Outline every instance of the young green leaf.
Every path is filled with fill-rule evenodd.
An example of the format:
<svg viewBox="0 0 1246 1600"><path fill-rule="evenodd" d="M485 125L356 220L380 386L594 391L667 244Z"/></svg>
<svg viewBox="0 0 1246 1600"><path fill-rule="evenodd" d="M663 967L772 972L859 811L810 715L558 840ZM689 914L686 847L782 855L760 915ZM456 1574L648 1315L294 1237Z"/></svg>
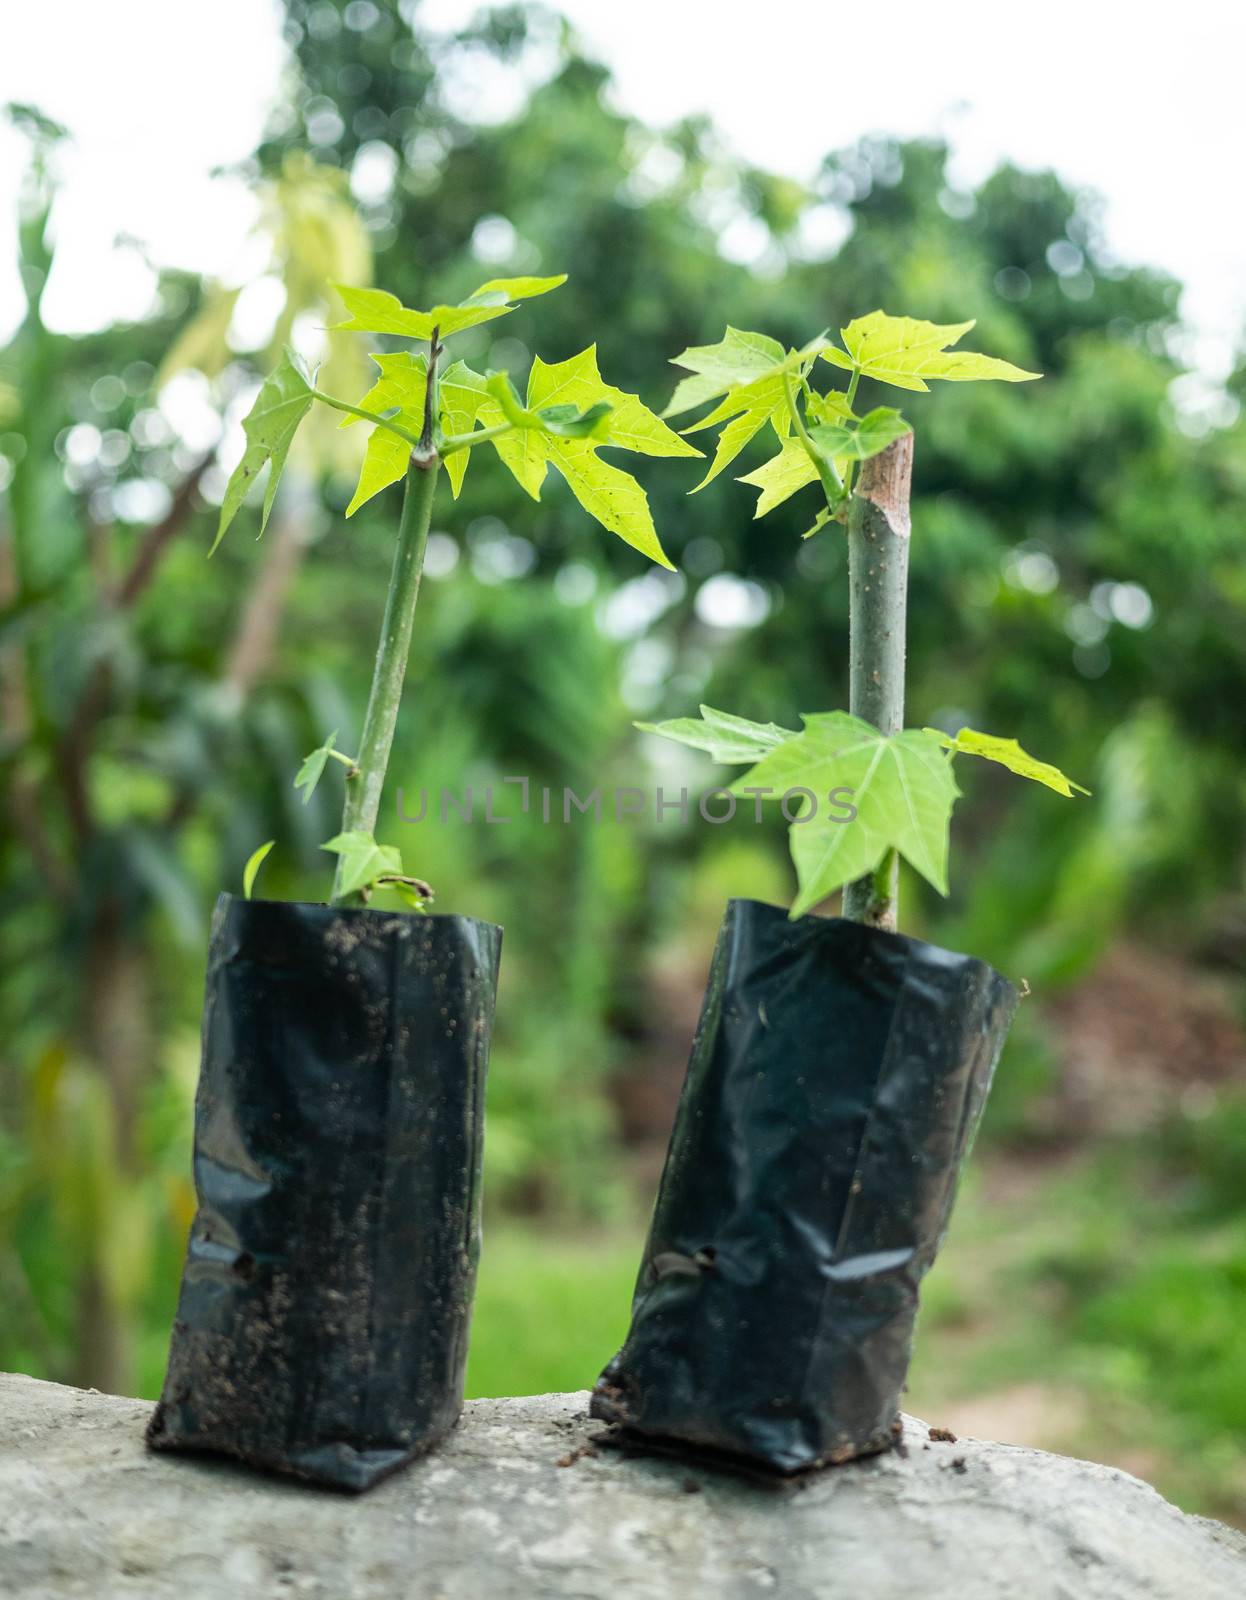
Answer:
<svg viewBox="0 0 1246 1600"><path fill-rule="evenodd" d="M845 393L836 389L822 393L807 387L805 394L805 402L807 418L811 424L848 422L854 420L854 414Z"/></svg>
<svg viewBox="0 0 1246 1600"><path fill-rule="evenodd" d="M802 375L826 342L821 336L800 350L785 351L783 346L769 337L728 327L724 339L714 346L693 347L674 359L677 364L690 368L695 376L681 381L664 415L670 416L722 395L719 404L684 433L692 433L725 423L717 442L714 457L704 478L689 492L696 493L714 480L768 422L772 425L782 447L792 427L787 395L787 379L793 374Z"/></svg>
<svg viewBox="0 0 1246 1600"><path fill-rule="evenodd" d="M799 737L798 733L773 723L761 724L701 705L701 718L679 718L656 724L638 722L634 725L640 731L656 734L710 754L715 760L725 764L757 761L777 746Z"/></svg>
<svg viewBox="0 0 1246 1600"><path fill-rule="evenodd" d="M713 459L703 479L689 493L696 493L715 479L738 455L768 421L782 445L790 431L790 417L782 372L775 371L743 386L734 388L709 415L685 432L695 432L730 419L719 435Z"/></svg>
<svg viewBox="0 0 1246 1600"><path fill-rule="evenodd" d="M335 729L326 739L322 745L306 756L294 781L294 787L304 789L302 798L304 805L309 802L323 774L331 755L335 754L335 747L337 734Z"/></svg>
<svg viewBox="0 0 1246 1600"><path fill-rule="evenodd" d="M427 379L427 362L424 356L404 351L371 356L380 371L380 377L359 403L363 409L379 414L386 413L390 419L412 433L418 434L422 427ZM364 504L382 490L405 476L411 453L409 442L386 427L374 426L368 440L357 486L345 514L349 518ZM342 427L364 420L349 414L342 421Z"/></svg>
<svg viewBox="0 0 1246 1600"><path fill-rule="evenodd" d="M257 848L250 856L245 864L243 874L243 884L244 898L248 900L252 899L252 892L259 869L274 845L275 840L269 840Z"/></svg>
<svg viewBox="0 0 1246 1600"><path fill-rule="evenodd" d="M403 869L400 852L396 847L378 845L371 833L360 830L352 830L336 836L321 847L325 851L338 855L342 861L342 869L336 892L343 896L369 890L385 875L402 877Z"/></svg>
<svg viewBox="0 0 1246 1600"><path fill-rule="evenodd" d="M403 306L396 296L381 290L334 285L350 315L347 320L336 325L337 330L388 333L421 340L429 340L435 327L445 336L506 314L516 308L514 302L544 294L566 282L566 274L546 278L522 277L489 280L458 306L438 305L427 311L413 310Z"/></svg>
<svg viewBox="0 0 1246 1600"><path fill-rule="evenodd" d="M358 403L361 408L379 416L400 413L396 419L417 430L422 424L426 387L427 357L422 353L400 352L373 353L370 358L381 374ZM354 427L367 420L353 413L347 413L340 419L339 428Z"/></svg>
<svg viewBox="0 0 1246 1600"><path fill-rule="evenodd" d="M596 453L600 440L548 439L548 459L564 479L584 510L603 526L661 566L673 570L673 565L660 545L644 489L630 474L600 459Z"/></svg>
<svg viewBox="0 0 1246 1600"><path fill-rule="evenodd" d="M447 435L466 435L474 429L479 412L488 397L485 379L461 361L456 361L442 374L438 387L442 430ZM463 449L448 455L444 462L453 498L458 498L469 462L471 450Z"/></svg>
<svg viewBox="0 0 1246 1600"><path fill-rule="evenodd" d="M897 387L926 392L929 379L968 381L990 379L1013 382L1028 381L1042 376L998 359L971 352L953 352L948 349L974 327L974 320L952 325L939 325L908 317L893 317L879 310L850 322L841 332L844 350L831 346L822 350L823 359L837 366Z"/></svg>
<svg viewBox="0 0 1246 1600"><path fill-rule="evenodd" d="M802 371L818 354L826 349L829 341L822 334L800 349L787 351L779 342L764 335L746 332L728 327L723 340L714 346L692 347L673 359L673 364L688 368L695 376L681 381L662 416L673 416L719 396L734 400L733 391L751 387L766 379L782 381L783 374ZM713 420L718 421L742 408L733 404L731 410L718 409ZM697 427L710 425L708 417Z"/></svg>
<svg viewBox="0 0 1246 1600"><path fill-rule="evenodd" d="M878 407L868 413L853 427L844 422L821 423L808 430L811 440L830 459L836 462L849 460L864 461L888 448L894 441L912 430L899 411L889 407Z"/></svg>
<svg viewBox="0 0 1246 1600"><path fill-rule="evenodd" d="M594 346L565 361L550 365L536 357L529 375L526 404L496 385L477 417L486 428L509 419L518 431L493 439L497 453L527 492L537 499L550 464L562 475L585 510L608 529L661 565L671 566L659 542L643 487L629 474L598 457L601 448L624 448L650 456L699 455L637 398L604 382L597 366ZM598 411L590 437L562 437L547 426L548 413L566 405L577 406L581 418L593 418L594 408L610 406L609 415Z"/></svg>
<svg viewBox="0 0 1246 1600"><path fill-rule="evenodd" d="M431 887L422 881L403 877L394 879L384 878L380 880L379 885L390 889L395 893L412 909L419 912L426 912L430 903L434 897Z"/></svg>
<svg viewBox="0 0 1246 1600"><path fill-rule="evenodd" d="M754 514L755 519L762 517L806 485L818 481L819 475L817 467L801 442L794 437L785 440L779 453L754 471L737 480L756 487L762 491Z"/></svg>
<svg viewBox="0 0 1246 1600"><path fill-rule="evenodd" d="M688 348L671 363L685 368L694 375L680 381L663 415L669 417L698 406L735 388L747 385L774 369L785 358L784 346L769 336L736 329L728 325L722 340L716 345Z"/></svg>
<svg viewBox="0 0 1246 1600"><path fill-rule="evenodd" d="M527 406L541 411L556 405L572 404L584 411L603 403L611 407L609 427L600 443L653 457L700 456L700 452L671 429L636 396L604 382L598 369L595 344L563 362L548 365L539 357L535 358L529 376Z"/></svg>
<svg viewBox="0 0 1246 1600"><path fill-rule="evenodd" d="M934 729L922 730L938 740L943 747L955 754L968 753L1000 764L1017 774L1044 785L1066 797L1073 798L1074 792L1089 796L1090 791L1069 779L1055 766L1038 760L1025 752L1016 740L981 733L963 727L954 738Z"/></svg>
<svg viewBox="0 0 1246 1600"><path fill-rule="evenodd" d="M959 793L948 757L941 752L939 739L922 730L907 730L887 738L864 721L842 712L804 716L804 732L781 743L731 786L737 794L767 786L777 799L796 789L810 789L819 801L813 818L793 822L788 833L800 887L791 914L800 915L846 884L874 870L889 849L897 849L941 894L947 894L947 860L951 810ZM848 821L827 802L831 789L850 789L857 816Z"/></svg>
<svg viewBox="0 0 1246 1600"><path fill-rule="evenodd" d="M288 348L277 367L265 380L251 410L243 422L247 446L226 487L221 506L217 532L210 553L214 553L241 506L251 484L267 462L272 464L263 504L260 533L264 532L294 435L314 401L313 383L301 359Z"/></svg>

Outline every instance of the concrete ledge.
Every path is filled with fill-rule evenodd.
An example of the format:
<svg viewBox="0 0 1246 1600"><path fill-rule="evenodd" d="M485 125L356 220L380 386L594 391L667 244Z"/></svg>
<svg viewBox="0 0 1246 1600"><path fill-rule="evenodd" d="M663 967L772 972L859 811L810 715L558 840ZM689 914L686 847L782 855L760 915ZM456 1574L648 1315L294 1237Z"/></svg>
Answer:
<svg viewBox="0 0 1246 1600"><path fill-rule="evenodd" d="M612 1600L816 1600L857 1596L872 1600L1241 1600L1246 1594L1246 1535L1179 1512L1142 1482L1116 1470L997 1443L930 1441L925 1423L905 1418L906 1456L893 1454L821 1474L800 1487L769 1489L704 1470L592 1448L585 1393L472 1402L444 1448L359 1499L309 1489L213 1461L151 1455L141 1442L148 1404L0 1375L0 1594L31 1600L275 1600L295 1596L326 1600L545 1600L549 1597Z"/></svg>

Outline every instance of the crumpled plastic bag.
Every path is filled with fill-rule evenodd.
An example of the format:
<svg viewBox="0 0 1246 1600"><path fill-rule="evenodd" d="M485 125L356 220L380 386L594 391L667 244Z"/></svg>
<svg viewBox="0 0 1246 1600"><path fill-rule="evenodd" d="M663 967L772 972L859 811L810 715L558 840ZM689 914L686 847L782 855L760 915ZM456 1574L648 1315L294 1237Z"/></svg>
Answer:
<svg viewBox="0 0 1246 1600"><path fill-rule="evenodd" d="M722 926L636 1289L628 1339L595 1386L592 1414L623 1426L622 1440L705 1454L785 1474L883 1450L891 1444L911 1352L919 1285L943 1240L961 1164L971 1144L1019 995L1010 983L982 961L843 919L805 916L793 922L778 907L733 899Z"/></svg>
<svg viewBox="0 0 1246 1600"><path fill-rule="evenodd" d="M164 1388L146 1435L156 1450L220 1452L261 1467L351 1490L362 1490L440 1441L459 1417L478 1249L484 1087L502 930L470 919L237 899L223 894L213 918L195 1118L194 1169L197 1198Z"/></svg>

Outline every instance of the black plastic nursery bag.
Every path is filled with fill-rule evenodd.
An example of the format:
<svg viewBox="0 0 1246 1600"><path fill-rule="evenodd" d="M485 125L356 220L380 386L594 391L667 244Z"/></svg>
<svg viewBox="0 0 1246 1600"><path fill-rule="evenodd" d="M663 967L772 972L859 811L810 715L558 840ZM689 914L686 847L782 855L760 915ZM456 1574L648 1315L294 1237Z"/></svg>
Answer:
<svg viewBox="0 0 1246 1600"><path fill-rule="evenodd" d="M194 1167L197 1199L163 1393L147 1432L156 1449L223 1452L257 1466L359 1491L439 1442L459 1415L478 1247L483 1097L502 930L471 919L244 900L222 895L212 923L195 1125Z"/></svg>
<svg viewBox="0 0 1246 1600"><path fill-rule="evenodd" d="M735 899L721 930L635 1293L630 1333L593 1392L593 1414L659 1446L716 1454L786 1474L888 1447L909 1363L920 1281L935 1256L948 1221L958 1169L970 1145L1018 997L1012 985L981 961L846 920L806 916L792 922L778 907Z"/></svg>

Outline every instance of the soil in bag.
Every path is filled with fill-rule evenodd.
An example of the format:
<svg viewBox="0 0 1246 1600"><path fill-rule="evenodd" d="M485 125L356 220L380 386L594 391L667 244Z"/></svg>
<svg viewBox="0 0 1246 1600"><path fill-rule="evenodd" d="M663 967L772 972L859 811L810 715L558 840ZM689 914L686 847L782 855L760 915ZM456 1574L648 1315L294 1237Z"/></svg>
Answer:
<svg viewBox="0 0 1246 1600"><path fill-rule="evenodd" d="M194 1170L197 1198L163 1392L147 1433L156 1449L221 1452L258 1466L350 1490L362 1490L441 1440L459 1416L478 1248L483 1096L502 930L471 919L240 900L225 894L217 904L210 947L195 1124Z"/></svg>
<svg viewBox="0 0 1246 1600"><path fill-rule="evenodd" d="M634 1296L630 1332L593 1392L592 1413L625 1429L624 1441L699 1452L747 1467L789 1474L885 1449L891 1443L910 1357L920 1282L944 1237L959 1169L975 1131L1018 996L1012 985L982 961L844 919L806 916L794 921L776 907L739 899L728 904Z"/></svg>

